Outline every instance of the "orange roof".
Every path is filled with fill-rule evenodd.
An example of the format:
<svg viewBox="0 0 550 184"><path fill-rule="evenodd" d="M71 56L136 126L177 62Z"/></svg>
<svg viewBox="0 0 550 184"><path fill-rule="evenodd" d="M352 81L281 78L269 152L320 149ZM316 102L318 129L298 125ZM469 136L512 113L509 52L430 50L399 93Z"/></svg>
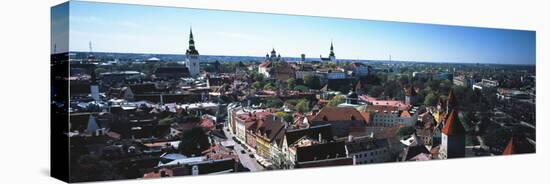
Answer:
<svg viewBox="0 0 550 184"><path fill-rule="evenodd" d="M166 176L173 176L173 170L168 168L164 168L160 169L160 170L156 172L154 171L147 173L144 174L143 178L158 178L162 177L161 175L161 171L164 171L166 174Z"/></svg>
<svg viewBox="0 0 550 184"><path fill-rule="evenodd" d="M411 114L407 111L402 111L400 115L400 117L411 117Z"/></svg>
<svg viewBox="0 0 550 184"><path fill-rule="evenodd" d="M313 117L312 121L347 121L352 120L365 121L366 124L366 122L364 117L359 111L354 108L350 107L325 107L316 115Z"/></svg>
<svg viewBox="0 0 550 184"><path fill-rule="evenodd" d="M267 67L265 68L270 67L271 67L272 63L271 61L266 61L262 62L259 66L260 67Z"/></svg>
<svg viewBox="0 0 550 184"><path fill-rule="evenodd" d="M508 143L502 154L503 155L510 155L515 154L515 148L514 144L513 137L508 141Z"/></svg>
<svg viewBox="0 0 550 184"><path fill-rule="evenodd" d="M462 125L462 124L459 119L458 114L457 112L453 110L446 120L445 125L442 130L442 134L443 133L449 136L450 135L463 135L465 134L465 130Z"/></svg>

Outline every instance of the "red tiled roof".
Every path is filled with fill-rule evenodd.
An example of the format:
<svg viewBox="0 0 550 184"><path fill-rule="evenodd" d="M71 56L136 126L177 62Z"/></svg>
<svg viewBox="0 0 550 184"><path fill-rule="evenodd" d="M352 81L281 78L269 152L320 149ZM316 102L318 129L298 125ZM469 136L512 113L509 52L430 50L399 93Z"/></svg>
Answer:
<svg viewBox="0 0 550 184"><path fill-rule="evenodd" d="M313 117L312 121L348 121L354 119L360 121L365 121L366 124L366 122L364 117L359 111L354 108L350 107L325 107L316 115Z"/></svg>
<svg viewBox="0 0 550 184"><path fill-rule="evenodd" d="M446 120L445 125L442 130L442 134L443 133L449 136L450 135L463 135L465 134L465 130L460 121L457 112L453 110Z"/></svg>
<svg viewBox="0 0 550 184"><path fill-rule="evenodd" d="M507 145L502 154L503 155L510 155L515 154L515 147L514 143L513 138L509 138L511 139L509 140Z"/></svg>
<svg viewBox="0 0 550 184"><path fill-rule="evenodd" d="M203 118L200 123L199 126L201 126L203 128L210 130L214 129L214 123L211 119L207 118Z"/></svg>
<svg viewBox="0 0 550 184"><path fill-rule="evenodd" d="M262 62L259 66L260 67L271 67L272 63L271 61L266 61Z"/></svg>
<svg viewBox="0 0 550 184"><path fill-rule="evenodd" d="M374 105L372 106L367 106L366 109L367 110L382 112L386 111L387 112L389 113L390 112L399 110L398 107L394 106L384 105Z"/></svg>
<svg viewBox="0 0 550 184"><path fill-rule="evenodd" d="M400 117L411 117L411 114L407 111L402 111L400 115Z"/></svg>
<svg viewBox="0 0 550 184"><path fill-rule="evenodd" d="M161 176L161 171L164 171L165 172L167 176L173 176L173 171L172 169L164 168L163 168L158 171L159 172L156 172L152 171L154 172L145 173L143 177L144 178L160 178Z"/></svg>

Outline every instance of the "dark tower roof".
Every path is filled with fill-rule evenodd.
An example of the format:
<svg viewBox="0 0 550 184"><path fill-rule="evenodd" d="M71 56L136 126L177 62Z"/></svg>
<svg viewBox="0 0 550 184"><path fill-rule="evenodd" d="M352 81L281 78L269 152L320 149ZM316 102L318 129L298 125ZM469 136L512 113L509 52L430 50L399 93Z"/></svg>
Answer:
<svg viewBox="0 0 550 184"><path fill-rule="evenodd" d="M447 110L451 109L450 108L454 109L456 107L457 103L453 90L451 89L448 96L447 101Z"/></svg>
<svg viewBox="0 0 550 184"><path fill-rule="evenodd" d="M333 43L331 42L330 52L329 57L334 57L335 56L334 51Z"/></svg>
<svg viewBox="0 0 550 184"><path fill-rule="evenodd" d="M353 90L351 88L350 90L346 97L349 99L357 99L358 97L357 93Z"/></svg>
<svg viewBox="0 0 550 184"><path fill-rule="evenodd" d="M189 43L189 47L186 52L186 55L199 55L199 54L195 47L194 39L191 27L190 30Z"/></svg>
<svg viewBox="0 0 550 184"><path fill-rule="evenodd" d="M460 120L459 119L458 114L457 112L453 110L449 115L446 120L445 124L442 130L442 133L446 134L447 136L456 135L463 135L465 134L465 130Z"/></svg>
<svg viewBox="0 0 550 184"><path fill-rule="evenodd" d="M405 88L405 95L408 96L415 96L417 95L416 91L413 86L413 85L408 86L410 87Z"/></svg>
<svg viewBox="0 0 550 184"><path fill-rule="evenodd" d="M361 81L359 80L356 84L354 88L355 88L355 91L359 90L363 88L363 85Z"/></svg>

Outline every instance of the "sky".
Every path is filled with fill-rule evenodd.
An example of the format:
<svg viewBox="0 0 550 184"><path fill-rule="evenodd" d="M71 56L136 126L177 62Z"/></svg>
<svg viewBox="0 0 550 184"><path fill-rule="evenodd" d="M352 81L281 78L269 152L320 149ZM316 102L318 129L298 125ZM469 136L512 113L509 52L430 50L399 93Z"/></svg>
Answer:
<svg viewBox="0 0 550 184"><path fill-rule="evenodd" d="M73 51L89 51L89 42L92 42L94 52L120 52L166 54L184 54L188 46L189 32L192 27L197 49L202 55L264 56L273 48L284 57L299 57L303 53L309 58L328 57L330 45L333 41L336 58L347 59L386 60L391 56L392 60L439 62L520 64L535 64L535 31L529 31L481 28L364 20L254 13L146 6L70 1L69 20L62 14L58 15L52 10L52 25L57 22L64 22L58 27L69 26L68 50ZM63 29L52 29L52 46L64 42L53 35L62 35Z"/></svg>

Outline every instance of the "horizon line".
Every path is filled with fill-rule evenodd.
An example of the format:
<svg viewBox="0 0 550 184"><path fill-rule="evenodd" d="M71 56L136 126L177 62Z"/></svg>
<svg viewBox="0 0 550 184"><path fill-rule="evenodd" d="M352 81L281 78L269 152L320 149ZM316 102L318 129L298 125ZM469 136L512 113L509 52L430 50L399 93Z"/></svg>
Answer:
<svg viewBox="0 0 550 184"><path fill-rule="evenodd" d="M477 62L455 61L436 61L416 60L418 61L410 60L397 60L391 59L393 60L370 59L357 59L341 58L338 60L346 60L351 61L355 60L358 61L385 61L392 62L390 61L403 62L428 63L439 64L446 64L444 63L453 64L483 64L506 65L519 65L536 66L536 61L533 63L509 63L487 62ZM173 53L157 53L135 52L118 52L98 51L94 51L91 53L102 53L125 54L132 54L155 55L179 55L184 56L187 54ZM264 56L242 55L220 55L200 54L203 56L221 56L244 57L266 57ZM58 54L68 53L75 52L86 53L90 53L89 51L85 51L73 50L73 51L53 53L49 55ZM281 56L283 58L299 58L301 57ZM316 59L311 57L306 57L306 59Z"/></svg>

